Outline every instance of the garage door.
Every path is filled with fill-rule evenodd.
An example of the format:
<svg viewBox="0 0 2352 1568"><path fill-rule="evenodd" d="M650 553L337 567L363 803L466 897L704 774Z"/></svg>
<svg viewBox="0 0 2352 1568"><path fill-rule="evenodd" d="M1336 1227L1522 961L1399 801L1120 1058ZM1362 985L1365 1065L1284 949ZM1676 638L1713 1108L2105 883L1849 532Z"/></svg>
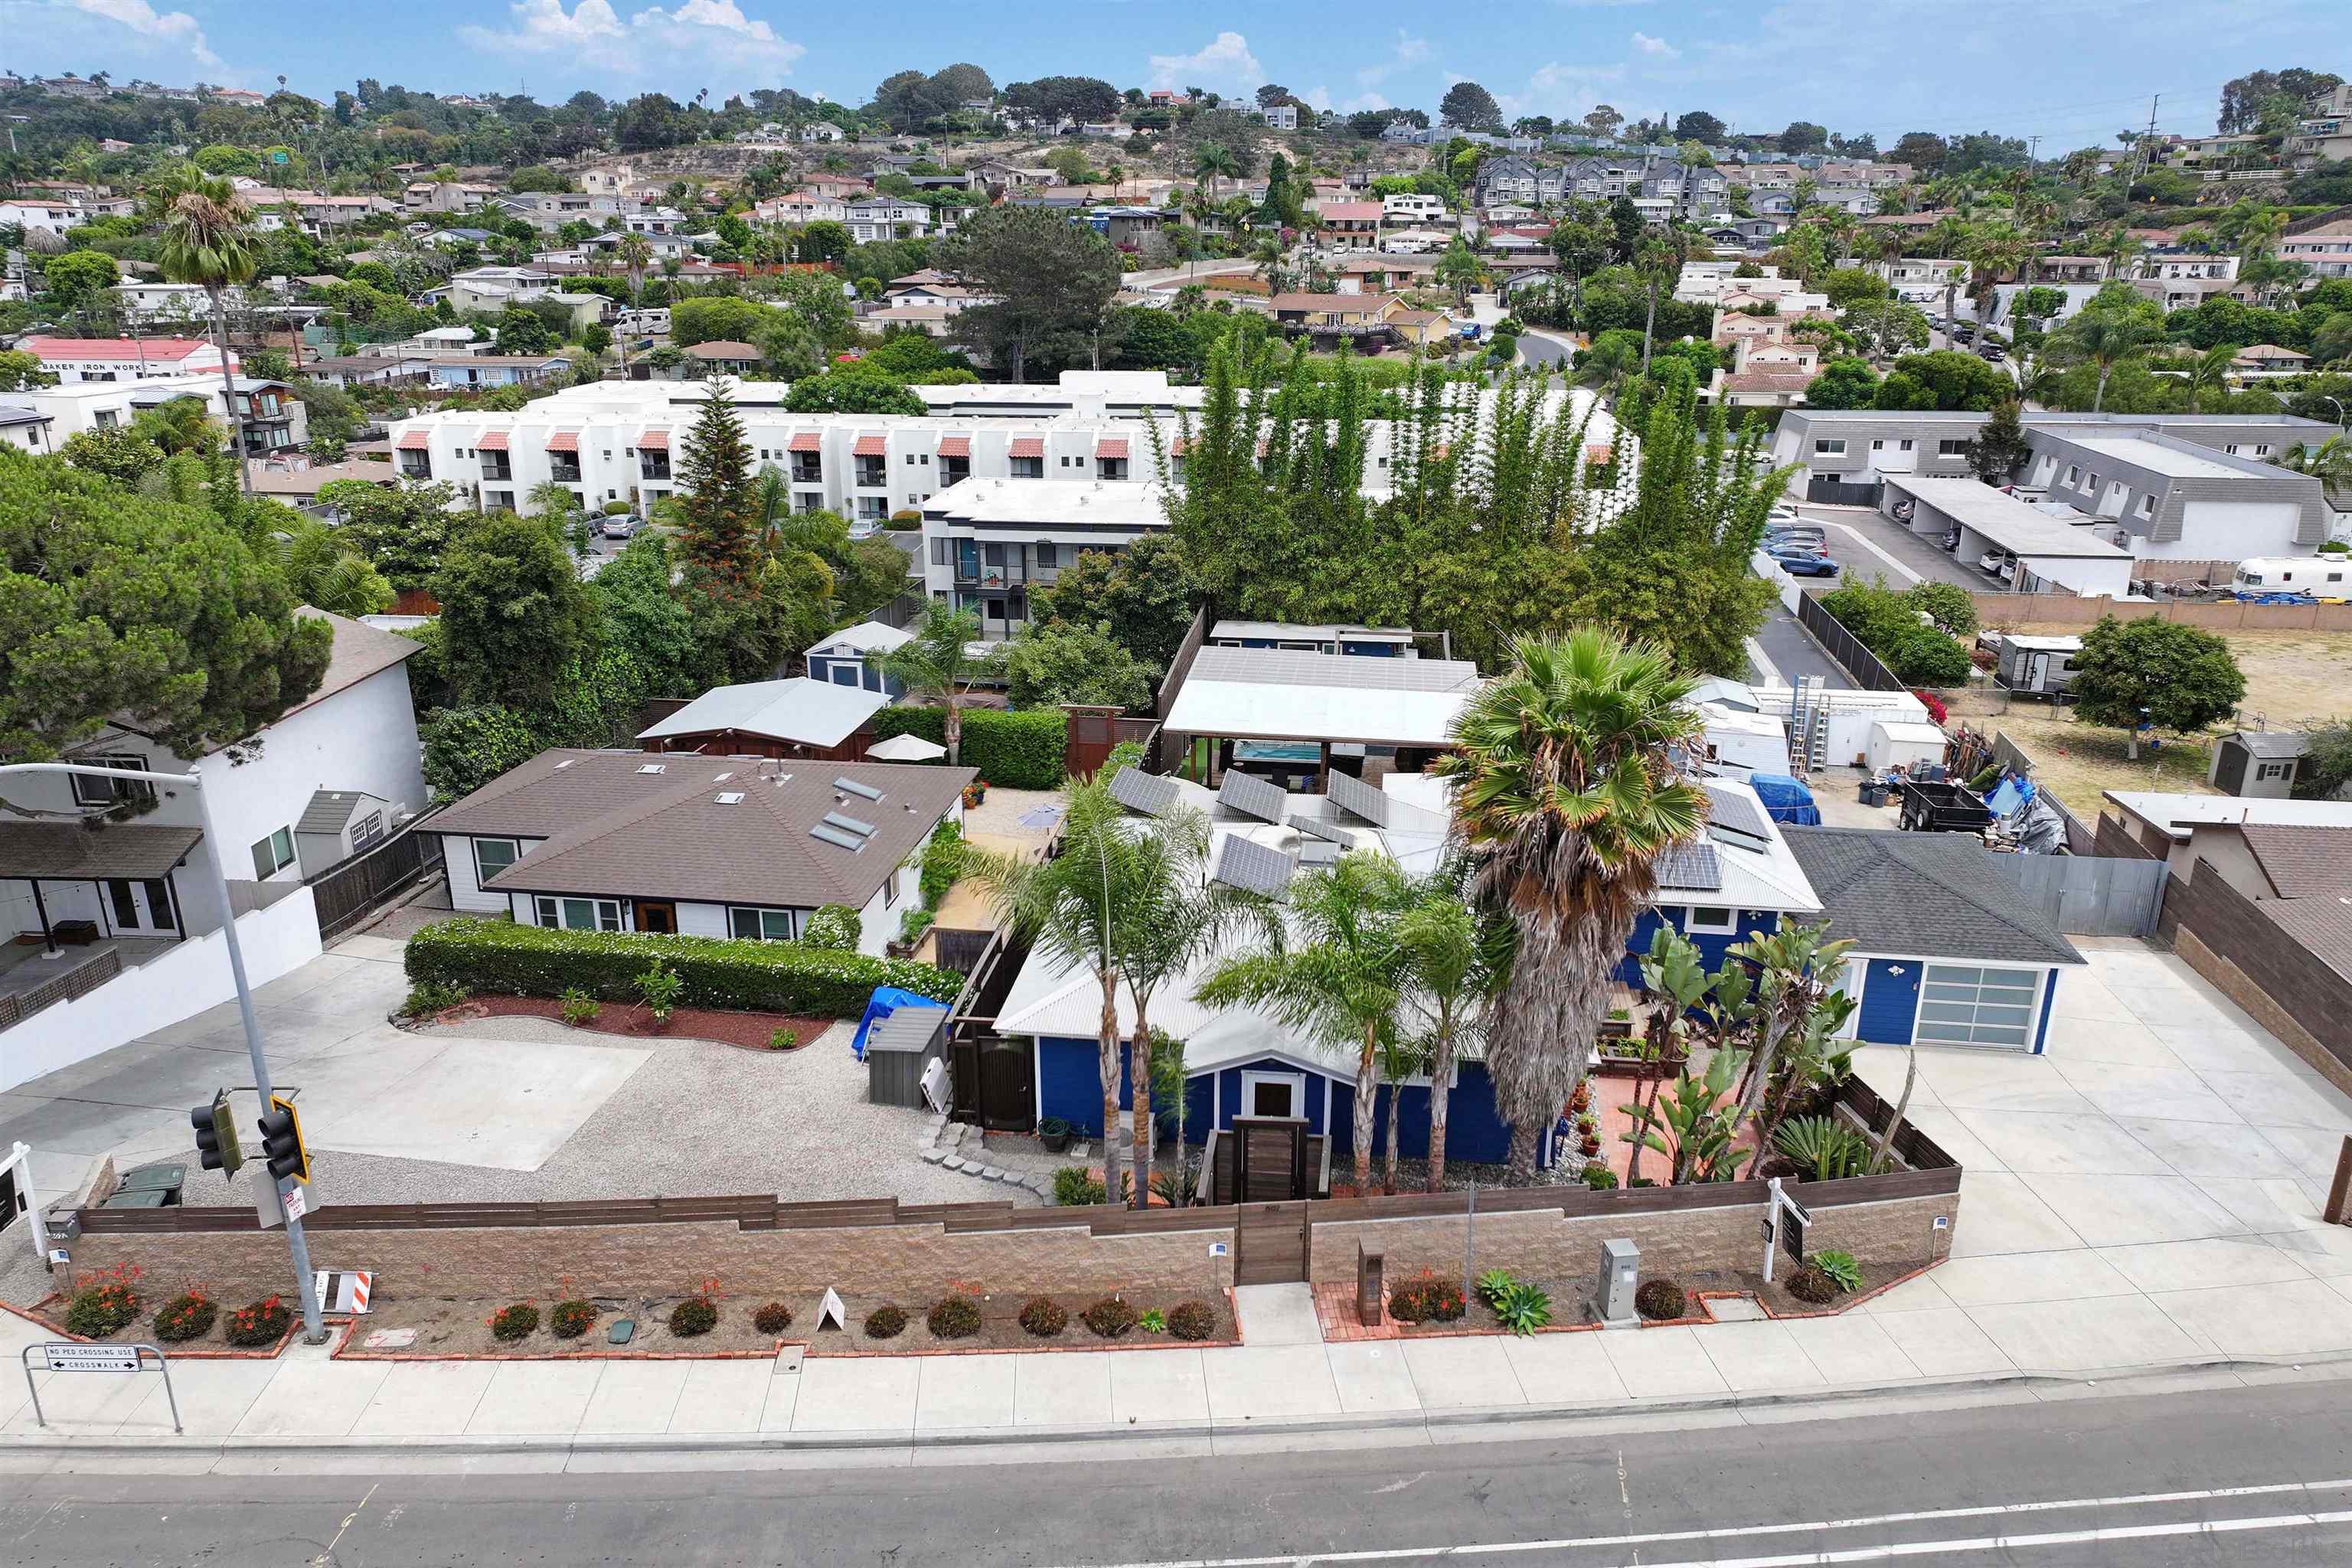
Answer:
<svg viewBox="0 0 2352 1568"><path fill-rule="evenodd" d="M2032 1047L2040 970L1929 963L1925 970L1914 1043L1923 1045L1969 1046L2023 1051Z"/></svg>

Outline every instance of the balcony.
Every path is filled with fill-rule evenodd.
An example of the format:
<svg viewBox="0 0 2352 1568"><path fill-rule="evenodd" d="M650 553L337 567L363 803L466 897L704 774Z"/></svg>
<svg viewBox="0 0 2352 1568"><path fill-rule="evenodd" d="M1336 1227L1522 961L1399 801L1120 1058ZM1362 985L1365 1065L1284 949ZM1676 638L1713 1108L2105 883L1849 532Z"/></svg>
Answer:
<svg viewBox="0 0 2352 1568"><path fill-rule="evenodd" d="M419 481L428 481L433 478L429 453L402 453L399 472L403 479Z"/></svg>
<svg viewBox="0 0 2352 1568"><path fill-rule="evenodd" d="M809 454L793 454L791 479L796 485L818 485L823 483L823 468L821 457Z"/></svg>
<svg viewBox="0 0 2352 1568"><path fill-rule="evenodd" d="M502 452L484 452L479 455L480 478L486 481L510 482L513 476L509 454Z"/></svg>
<svg viewBox="0 0 2352 1568"><path fill-rule="evenodd" d="M667 481L672 478L669 458L667 452L651 454L640 452L640 478L646 480Z"/></svg>
<svg viewBox="0 0 2352 1568"><path fill-rule="evenodd" d="M577 485L583 481L582 468L576 455L570 456L557 455L551 458L551 478L556 484Z"/></svg>
<svg viewBox="0 0 2352 1568"><path fill-rule="evenodd" d="M856 488L865 489L885 488L887 483L887 460L882 458L857 458L854 481Z"/></svg>

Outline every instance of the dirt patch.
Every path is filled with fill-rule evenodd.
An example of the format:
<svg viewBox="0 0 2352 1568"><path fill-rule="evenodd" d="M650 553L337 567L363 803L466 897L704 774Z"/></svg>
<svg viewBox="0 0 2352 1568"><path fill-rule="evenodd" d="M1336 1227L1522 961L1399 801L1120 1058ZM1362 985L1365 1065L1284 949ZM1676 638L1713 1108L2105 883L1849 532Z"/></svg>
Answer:
<svg viewBox="0 0 2352 1568"><path fill-rule="evenodd" d="M667 1026L657 1027L643 1007L607 1002L591 1022L569 1026L597 1033L639 1039L690 1038L768 1051L777 1030L790 1031L793 1043L784 1049L796 1049L813 1042L832 1026L834 1020L694 1008L675 1008ZM562 1023L561 1001L546 998L482 994L435 1016L435 1023L458 1026L476 1018L500 1016L530 1016Z"/></svg>
<svg viewBox="0 0 2352 1568"><path fill-rule="evenodd" d="M375 1311L359 1321L339 1355L350 1359L588 1359L614 1356L668 1357L767 1356L782 1344L803 1343L812 1356L877 1355L1065 1349L1155 1348L1237 1342L1230 1302L1223 1295L1131 1300L1139 1314L1154 1308L1164 1313L1183 1300L1195 1300L1211 1311L1214 1326L1206 1340L1188 1341L1139 1325L1111 1339L1088 1330L1081 1315L1099 1298L1061 1295L1050 1298L1067 1316L1059 1334L1041 1337L1024 1329L1018 1317L1030 1297L972 1296L981 1311L981 1328L971 1336L949 1339L932 1334L926 1321L932 1301L890 1300L878 1296L845 1297L847 1328L817 1328L822 1295L793 1294L778 1298L792 1312L792 1323L778 1333L762 1334L753 1323L762 1301L744 1298L719 1299L717 1324L704 1335L680 1336L668 1326L680 1298L597 1300L598 1321L577 1339L558 1339L551 1332L552 1302L536 1302L542 1318L537 1329L520 1339L501 1342L491 1333L490 1320L508 1301L446 1299L377 1300ZM874 1338L864 1328L870 1313L893 1304L906 1313L906 1327L893 1338ZM625 1347L611 1343L610 1328L625 1317L635 1328ZM408 1344L368 1342L385 1332L415 1335Z"/></svg>

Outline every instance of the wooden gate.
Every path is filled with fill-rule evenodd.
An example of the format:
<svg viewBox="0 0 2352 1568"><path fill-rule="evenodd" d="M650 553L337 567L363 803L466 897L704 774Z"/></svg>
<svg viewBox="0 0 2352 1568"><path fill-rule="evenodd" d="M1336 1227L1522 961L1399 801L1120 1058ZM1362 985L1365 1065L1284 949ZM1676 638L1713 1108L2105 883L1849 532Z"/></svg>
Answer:
<svg viewBox="0 0 2352 1568"><path fill-rule="evenodd" d="M977 1053L976 1092L978 1123L984 1131L1027 1131L1034 1126L1034 1081L1033 1055L1024 1044L1001 1040L987 1041Z"/></svg>
<svg viewBox="0 0 2352 1568"><path fill-rule="evenodd" d="M1234 1283L1241 1285L1305 1282L1309 1277L1312 1226L1311 1205L1307 1201L1244 1204L1238 1209Z"/></svg>
<svg viewBox="0 0 2352 1568"><path fill-rule="evenodd" d="M1312 1196L1314 1187L1307 1163L1307 1128L1304 1122L1292 1120L1235 1118L1232 1131L1237 1164L1234 1186L1234 1200L1242 1203L1283 1202Z"/></svg>

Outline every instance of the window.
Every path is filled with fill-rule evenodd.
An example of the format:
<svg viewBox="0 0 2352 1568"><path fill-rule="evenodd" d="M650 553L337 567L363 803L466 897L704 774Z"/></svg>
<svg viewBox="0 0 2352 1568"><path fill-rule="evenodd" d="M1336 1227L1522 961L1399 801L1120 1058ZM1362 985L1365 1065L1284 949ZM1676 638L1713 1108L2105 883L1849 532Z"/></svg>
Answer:
<svg viewBox="0 0 2352 1568"><path fill-rule="evenodd" d="M1969 440L1947 438L1938 440L1937 456L1942 458L1966 458L1970 444Z"/></svg>
<svg viewBox="0 0 2352 1568"><path fill-rule="evenodd" d="M1685 934L1729 934L1737 929L1737 911L1730 908L1708 906L1693 906L1688 909L1685 922Z"/></svg>
<svg viewBox="0 0 2352 1568"><path fill-rule="evenodd" d="M1057 546L1054 541L1038 541L1035 545L1036 564L1042 568L1055 568L1058 564Z"/></svg>
<svg viewBox="0 0 2352 1568"><path fill-rule="evenodd" d="M2272 453L2273 447L2271 444L2265 443L2257 443L2254 448L2254 456L2258 458L2266 458Z"/></svg>
<svg viewBox="0 0 2352 1568"><path fill-rule="evenodd" d="M476 838L473 842L478 887L483 886L495 875L511 866L520 856L520 844L516 839Z"/></svg>
<svg viewBox="0 0 2352 1568"><path fill-rule="evenodd" d="M2152 517L2155 510L2155 497L2151 494L2145 494L2139 500L2136 509L2138 515L2144 518Z"/></svg>
<svg viewBox="0 0 2352 1568"><path fill-rule="evenodd" d="M1011 477L1018 479L1043 479L1043 458L1038 457L1014 457L1010 459L1011 467Z"/></svg>
<svg viewBox="0 0 2352 1568"><path fill-rule="evenodd" d="M1241 1114L1247 1117L1298 1120L1304 1117L1305 1075L1244 1071L1243 1077Z"/></svg>
<svg viewBox="0 0 2352 1568"><path fill-rule="evenodd" d="M2069 488L2075 487L2078 483L2080 473L2079 467L2075 465L2068 465L2064 483Z"/></svg>
<svg viewBox="0 0 2352 1568"><path fill-rule="evenodd" d="M2255 770L2255 777L2258 782L2283 780L2289 777L2293 770L2291 762L2258 762Z"/></svg>
<svg viewBox="0 0 2352 1568"><path fill-rule="evenodd" d="M2033 970L1953 965L1927 964L1923 972L1919 1014L1914 1032L1914 1044L1977 1046L2021 1050L2030 1048L2039 974Z"/></svg>
<svg viewBox="0 0 2352 1568"><path fill-rule="evenodd" d="M153 793L152 786L130 781L72 775L72 794L77 805L105 806L133 799L152 800ZM135 754L81 755L69 760L87 765L148 771L147 760Z"/></svg>
<svg viewBox="0 0 2352 1568"><path fill-rule="evenodd" d="M251 852L257 879L267 879L293 863L295 858L292 832L290 826L281 828L254 844Z"/></svg>
<svg viewBox="0 0 2352 1568"><path fill-rule="evenodd" d="M985 615L988 619L1001 621L1006 619L1006 600L1000 597L991 597L985 601Z"/></svg>
<svg viewBox="0 0 2352 1568"><path fill-rule="evenodd" d="M2084 489L2095 494L2098 491L2100 485L2100 477L2095 472L2086 473Z"/></svg>
<svg viewBox="0 0 2352 1568"><path fill-rule="evenodd" d="M354 852L363 849L382 840L384 836L383 816L381 811L371 811L356 820L352 826L351 840Z"/></svg>
<svg viewBox="0 0 2352 1568"><path fill-rule="evenodd" d="M1823 456L1843 455L1846 450L1846 442L1844 438L1821 438L1815 440L1813 447L1814 454Z"/></svg>
<svg viewBox="0 0 2352 1568"><path fill-rule="evenodd" d="M793 916L790 910L731 907L728 910L730 933L734 939L755 941L791 941L795 935Z"/></svg>
<svg viewBox="0 0 2352 1568"><path fill-rule="evenodd" d="M547 928L616 932L622 930L619 904L614 900L581 898L540 896L535 900L538 924Z"/></svg>

